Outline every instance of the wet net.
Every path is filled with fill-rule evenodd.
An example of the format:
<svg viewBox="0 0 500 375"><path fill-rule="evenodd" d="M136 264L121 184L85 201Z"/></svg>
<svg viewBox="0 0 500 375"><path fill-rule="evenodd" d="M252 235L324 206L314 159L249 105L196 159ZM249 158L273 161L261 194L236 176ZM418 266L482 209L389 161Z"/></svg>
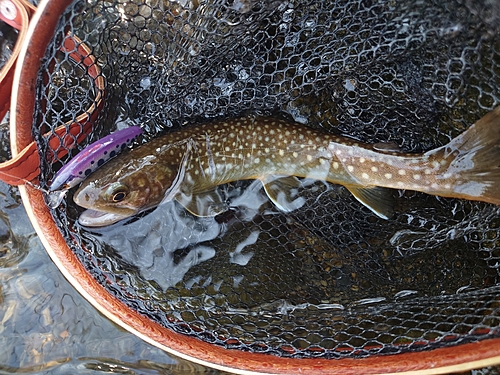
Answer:
<svg viewBox="0 0 500 375"><path fill-rule="evenodd" d="M0 25L0 69L2 69L5 65L11 56L17 39L18 32L14 29L6 24L2 22Z"/></svg>
<svg viewBox="0 0 500 375"><path fill-rule="evenodd" d="M86 144L127 125L140 125L145 133L139 144L159 135L215 119L252 115L274 116L370 143L393 142L406 152L421 152L443 145L500 103L500 7L491 1L351 1L161 0L75 1L62 16L40 71L33 130L42 156L41 186L46 188L57 171L76 152L54 161L42 134L84 113L98 95L85 68L60 49L67 32L76 35L91 49L106 83L105 103ZM299 358L312 357L337 358L399 353L443 347L500 336L500 208L488 204L436 197L409 191L393 191L397 200L396 215L389 220L380 219L356 201L344 187L306 180L300 190L304 206L287 214L280 211L265 197L260 184L250 181L237 181L218 188L232 209L213 218L195 217L174 201L125 222L91 232L77 225L80 210L70 196L52 212L69 245L88 270L112 294L132 308L168 328L226 348Z"/></svg>

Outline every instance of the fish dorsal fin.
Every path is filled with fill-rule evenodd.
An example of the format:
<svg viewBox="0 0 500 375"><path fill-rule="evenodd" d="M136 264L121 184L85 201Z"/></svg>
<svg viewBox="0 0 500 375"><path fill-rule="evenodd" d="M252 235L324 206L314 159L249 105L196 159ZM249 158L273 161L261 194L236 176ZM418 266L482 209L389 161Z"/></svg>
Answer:
<svg viewBox="0 0 500 375"><path fill-rule="evenodd" d="M354 197L378 216L384 219L388 219L392 217L394 213L393 207L394 205L394 200L391 189L384 188L380 187L364 188L356 187L345 187L352 193Z"/></svg>
<svg viewBox="0 0 500 375"><path fill-rule="evenodd" d="M178 202L191 213L196 216L203 217L208 217L215 216L227 210L228 206L223 200L216 188L208 191L193 193L195 194L187 194L181 191L174 197Z"/></svg>
<svg viewBox="0 0 500 375"><path fill-rule="evenodd" d="M399 145L393 142L379 142L372 145L373 149L380 152L384 153L388 153L401 152Z"/></svg>
<svg viewBox="0 0 500 375"><path fill-rule="evenodd" d="M267 176L267 177L260 179L263 184L265 192L271 201L282 211L289 212L299 208L305 203L305 199L298 196L299 188L301 185L301 181L297 178L293 176L288 176L284 177L280 176Z"/></svg>

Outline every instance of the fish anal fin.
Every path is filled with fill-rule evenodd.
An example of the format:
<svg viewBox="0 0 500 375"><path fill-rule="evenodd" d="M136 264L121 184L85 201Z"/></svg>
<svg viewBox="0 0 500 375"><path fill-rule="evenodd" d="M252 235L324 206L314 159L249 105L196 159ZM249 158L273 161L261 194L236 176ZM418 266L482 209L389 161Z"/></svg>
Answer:
<svg viewBox="0 0 500 375"><path fill-rule="evenodd" d="M260 179L263 184L265 192L271 201L282 211L289 212L299 208L305 203L305 199L298 196L299 192L299 187L301 186L301 182L297 177L291 176L269 176Z"/></svg>
<svg viewBox="0 0 500 375"><path fill-rule="evenodd" d="M378 216L384 219L390 219L394 213L394 200L391 188L390 189L379 187L372 187L366 188L346 186L346 187L353 195L356 199Z"/></svg>
<svg viewBox="0 0 500 375"><path fill-rule="evenodd" d="M228 205L224 202L217 189L215 188L208 191L193 193L195 194L188 194L181 192L175 196L175 199L187 210L195 216L204 217L210 217L215 216L228 210Z"/></svg>

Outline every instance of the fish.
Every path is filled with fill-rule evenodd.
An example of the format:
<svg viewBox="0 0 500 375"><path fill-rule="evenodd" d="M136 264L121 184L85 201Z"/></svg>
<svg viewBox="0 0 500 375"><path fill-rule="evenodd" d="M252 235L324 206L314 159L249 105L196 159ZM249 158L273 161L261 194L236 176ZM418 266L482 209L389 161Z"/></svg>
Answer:
<svg viewBox="0 0 500 375"><path fill-rule="evenodd" d="M239 180L260 180L269 199L281 210L287 212L297 208L292 202L302 177L342 185L361 203L381 218L390 219L394 214L394 189L412 190L438 196L479 201L500 205L500 106L485 115L447 144L424 153L402 153L392 144L365 144L351 138L335 135L297 123L270 117L248 117L223 120L188 127L162 136L120 155L97 170L85 179L74 195L74 203L86 209L79 215L79 223L89 228L109 225L155 207L163 202L175 200L191 213L201 217L218 215L228 209L228 205L220 195L217 186Z"/></svg>
<svg viewBox="0 0 500 375"><path fill-rule="evenodd" d="M69 190L79 184L94 171L115 156L132 144L135 139L142 133L142 129L138 126L132 126L127 128L116 131L87 146L59 170L52 181L48 190L48 203L51 208L57 208Z"/></svg>

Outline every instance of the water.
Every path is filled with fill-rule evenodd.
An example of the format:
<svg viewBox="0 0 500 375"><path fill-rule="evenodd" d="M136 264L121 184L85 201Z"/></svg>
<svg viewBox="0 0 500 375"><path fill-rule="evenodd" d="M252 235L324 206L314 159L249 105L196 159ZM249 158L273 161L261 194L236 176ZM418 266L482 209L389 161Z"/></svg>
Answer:
<svg viewBox="0 0 500 375"><path fill-rule="evenodd" d="M115 325L103 316L78 294L74 288L65 280L50 259L35 234L18 196L17 190L0 182L0 223L10 222L11 232L8 225L0 225L0 349L0 374L24 373L29 374L92 374L109 373L132 374L170 374L174 375L203 374L222 375L226 373L206 368L172 356L146 343ZM496 374L500 372L500 367L491 367L460 374Z"/></svg>
<svg viewBox="0 0 500 375"><path fill-rule="evenodd" d="M79 295L63 277L47 255L39 239L36 237L22 206L18 202L17 190L0 183L0 215L4 214L11 223L12 231L9 235L3 232L0 253L0 349L0 374L17 372L37 374L65 374L69 373L90 374L105 372L115 372L127 374L220 374L220 371L211 370L173 357L160 350L145 343L138 338L115 325L104 317Z"/></svg>
<svg viewBox="0 0 500 375"><path fill-rule="evenodd" d="M0 182L0 374L24 373L31 374L88 374L111 373L135 374L223 374L222 372L206 368L169 355L163 351L148 344L117 326L99 313L70 285L51 261L31 225L21 202L17 189ZM4 126L0 128L0 154L6 156L8 138Z"/></svg>
<svg viewBox="0 0 500 375"><path fill-rule="evenodd" d="M0 183L0 349L0 374L24 373L31 374L91 374L110 373L133 374L221 374L226 374L172 356L148 344L117 326L103 316L78 294L74 288L67 282L49 258L32 227L21 203L17 188ZM8 137L4 125L0 130L0 153L4 158L8 156ZM468 372L470 374L495 374L500 368L489 368Z"/></svg>

